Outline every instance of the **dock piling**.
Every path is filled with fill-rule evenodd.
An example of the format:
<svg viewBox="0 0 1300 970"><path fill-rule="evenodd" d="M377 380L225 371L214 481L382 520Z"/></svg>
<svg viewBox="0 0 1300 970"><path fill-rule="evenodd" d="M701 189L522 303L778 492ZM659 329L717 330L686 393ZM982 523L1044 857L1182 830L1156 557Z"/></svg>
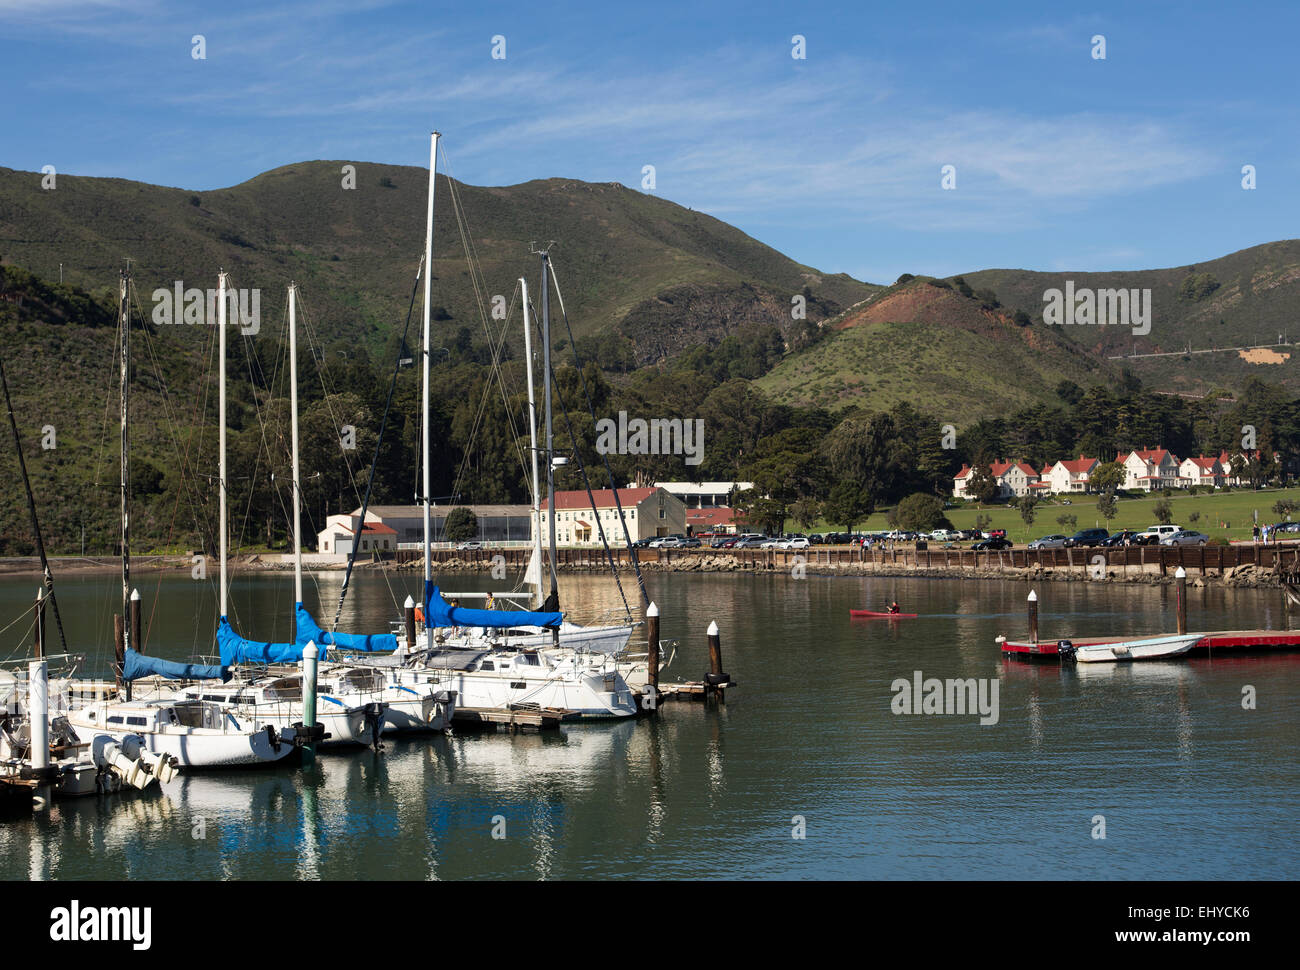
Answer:
<svg viewBox="0 0 1300 970"><path fill-rule="evenodd" d="M129 627L129 638L124 639L124 646L128 645L138 653L143 653L141 646L141 601L139 592L137 588L131 592L129 600ZM128 681L125 684L125 697L127 701L132 701L132 682Z"/></svg>
<svg viewBox="0 0 1300 970"><path fill-rule="evenodd" d="M415 605L412 597L408 595L404 604L404 611L405 629L407 648L408 652L414 649L416 631L415 620Z"/></svg>
<svg viewBox="0 0 1300 970"><path fill-rule="evenodd" d="M729 676L724 672L723 666L719 626L712 620L707 630L707 639L710 662L710 670L704 679L706 698L710 696L722 699L724 692L718 688L731 682Z"/></svg>
<svg viewBox="0 0 1300 970"><path fill-rule="evenodd" d="M1038 610L1038 605L1036 591L1032 589L1027 598L1027 605L1029 640L1037 644L1039 637Z"/></svg>
<svg viewBox="0 0 1300 970"><path fill-rule="evenodd" d="M659 683L659 654L660 650L659 631L659 610L656 603L651 602L646 610L648 682L657 695Z"/></svg>
<svg viewBox="0 0 1300 970"><path fill-rule="evenodd" d="M313 640L303 648L303 726L308 730L316 725L316 711L318 668L317 663L319 652ZM309 743L302 745L302 762L305 767L314 761L314 744Z"/></svg>
<svg viewBox="0 0 1300 970"><path fill-rule="evenodd" d="M33 808L38 811L48 809L50 800L50 786L48 780L41 775L49 766L48 667L46 660L31 661L29 668L29 712L30 762L38 781L33 791Z"/></svg>
<svg viewBox="0 0 1300 970"><path fill-rule="evenodd" d="M1175 574L1176 598L1177 632L1180 636L1187 633L1186 571L1180 564Z"/></svg>

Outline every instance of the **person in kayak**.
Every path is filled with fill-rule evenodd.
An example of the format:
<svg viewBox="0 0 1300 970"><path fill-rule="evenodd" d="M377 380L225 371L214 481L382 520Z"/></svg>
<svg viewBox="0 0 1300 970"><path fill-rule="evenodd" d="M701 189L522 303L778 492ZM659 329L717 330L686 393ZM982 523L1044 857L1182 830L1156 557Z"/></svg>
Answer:
<svg viewBox="0 0 1300 970"><path fill-rule="evenodd" d="M888 612L890 614L900 614L900 609L899 604L894 600L890 605Z"/></svg>

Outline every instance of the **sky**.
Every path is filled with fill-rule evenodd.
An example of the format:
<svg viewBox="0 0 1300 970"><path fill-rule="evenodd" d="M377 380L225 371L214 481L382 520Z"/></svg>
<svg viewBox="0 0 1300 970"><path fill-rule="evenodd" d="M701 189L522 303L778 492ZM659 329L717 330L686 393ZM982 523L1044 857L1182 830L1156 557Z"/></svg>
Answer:
<svg viewBox="0 0 1300 970"><path fill-rule="evenodd" d="M202 191L237 184L272 168L312 159L428 165L428 131L438 129L452 176L475 185L505 185L554 176L617 183L714 215L806 265L886 284L905 272L945 276L987 268L1096 271L1182 266L1296 234L1300 148L1294 55L1300 4L1057 3L402 3L373 0L193 4L147 0L0 0L0 167L136 180ZM1242 188L1247 165L1254 167L1255 189Z"/></svg>

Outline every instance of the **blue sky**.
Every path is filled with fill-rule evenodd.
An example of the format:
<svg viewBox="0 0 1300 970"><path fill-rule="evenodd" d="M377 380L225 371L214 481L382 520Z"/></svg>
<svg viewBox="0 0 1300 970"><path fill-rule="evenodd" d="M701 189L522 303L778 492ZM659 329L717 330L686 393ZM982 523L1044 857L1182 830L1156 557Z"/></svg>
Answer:
<svg viewBox="0 0 1300 970"><path fill-rule="evenodd" d="M145 0L0 0L0 166L132 179L201 190L236 184L270 168L312 158L427 165L427 131L440 129L453 176L473 184L498 185L557 175L641 187L643 165L655 165L657 194L725 220L806 264L886 283L905 272L945 275L994 266L1091 271L1179 266L1295 234L1300 157L1293 63L1300 5L1107 4L1082 7L1037 3L974 4L564 3L225 2L208 6ZM1245 164L1257 167L1257 189L1240 187ZM956 189L941 189L943 165L956 167ZM205 36L206 59L191 57L194 34ZM791 57L795 34L806 37L806 59ZM505 60L491 58L494 35L505 36ZM1106 59L1091 56L1096 34L1105 36Z"/></svg>

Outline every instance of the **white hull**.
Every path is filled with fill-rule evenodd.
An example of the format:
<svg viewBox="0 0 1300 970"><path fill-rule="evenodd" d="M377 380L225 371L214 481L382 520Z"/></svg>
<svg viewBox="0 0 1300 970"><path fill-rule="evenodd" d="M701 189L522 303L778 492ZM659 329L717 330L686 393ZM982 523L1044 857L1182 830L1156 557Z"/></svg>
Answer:
<svg viewBox="0 0 1300 970"><path fill-rule="evenodd" d="M67 718L75 729L110 737L119 742L132 735L140 738L146 751L174 758L177 765L183 768L205 768L250 766L277 762L289 756L295 748L292 744L279 741L279 731L275 726L243 720L232 711L212 708L214 724L200 727L167 722L167 703L155 703L141 705L100 703L70 713ZM147 722L140 724L110 722L110 716L123 716Z"/></svg>
<svg viewBox="0 0 1300 970"><path fill-rule="evenodd" d="M1184 654L1203 638L1198 634L1139 639L1076 647L1075 659L1081 663L1099 663L1162 659Z"/></svg>
<svg viewBox="0 0 1300 970"><path fill-rule="evenodd" d="M608 687L604 676L562 677L540 677L524 673L501 677L486 673L458 671L440 672L432 671L439 680L437 685L440 689L457 691L457 703L463 708L507 709L521 705L534 705L538 707L571 710L584 719L619 718L635 715L637 708L632 692L620 676L611 677Z"/></svg>

